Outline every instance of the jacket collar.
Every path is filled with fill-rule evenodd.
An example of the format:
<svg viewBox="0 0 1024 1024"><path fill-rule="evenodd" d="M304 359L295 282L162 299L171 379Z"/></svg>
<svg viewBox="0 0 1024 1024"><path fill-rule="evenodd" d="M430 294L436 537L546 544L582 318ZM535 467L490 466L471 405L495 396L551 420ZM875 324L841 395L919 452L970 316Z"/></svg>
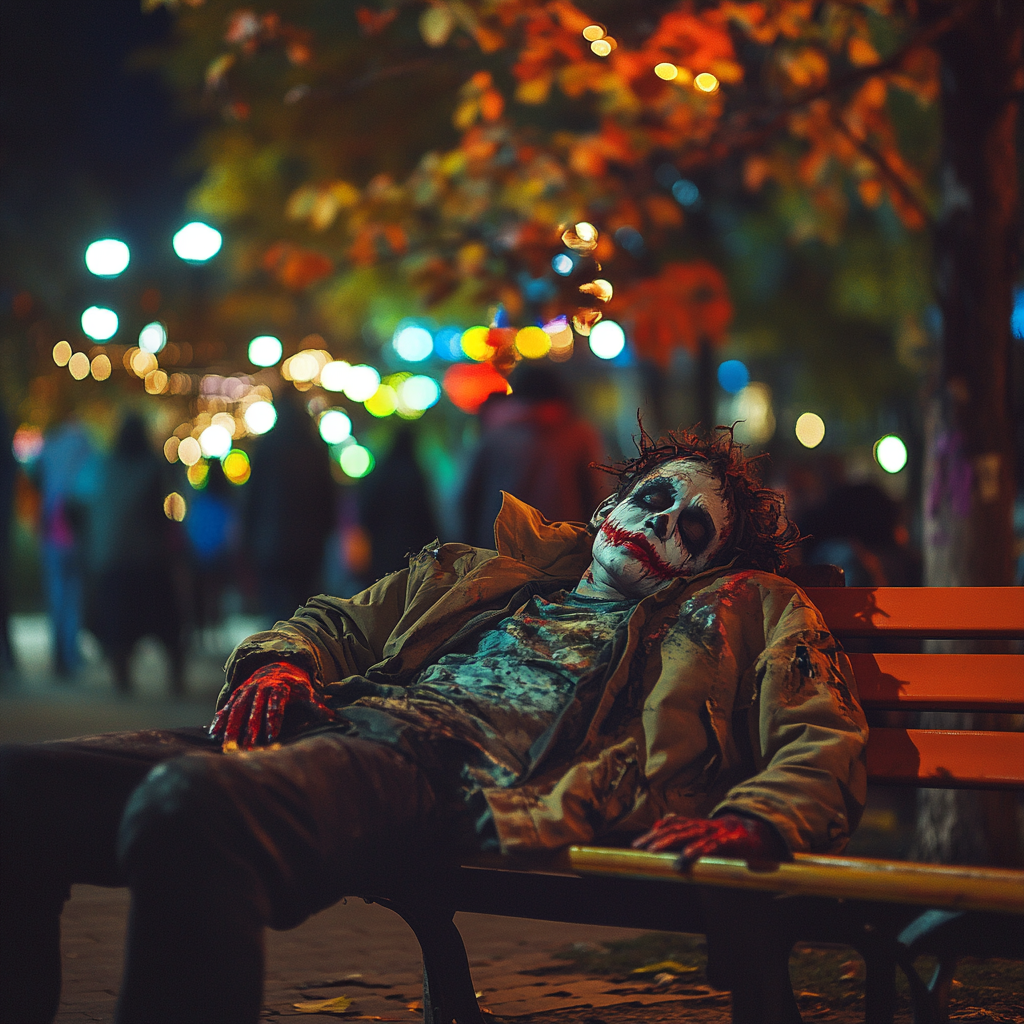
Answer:
<svg viewBox="0 0 1024 1024"><path fill-rule="evenodd" d="M499 554L519 560L548 575L580 578L590 563L592 553L593 535L585 524L564 522L548 522L537 509L502 491L503 502L494 526L495 546Z"/></svg>

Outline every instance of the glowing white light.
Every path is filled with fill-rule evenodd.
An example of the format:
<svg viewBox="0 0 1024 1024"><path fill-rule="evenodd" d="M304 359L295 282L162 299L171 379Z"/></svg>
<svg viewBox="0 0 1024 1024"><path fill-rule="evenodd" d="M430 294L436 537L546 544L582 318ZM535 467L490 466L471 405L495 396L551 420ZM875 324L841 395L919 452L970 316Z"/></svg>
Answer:
<svg viewBox="0 0 1024 1024"><path fill-rule="evenodd" d="M167 332L163 324L159 322L151 322L141 329L138 341L139 348L144 351L155 355L165 347L167 340Z"/></svg>
<svg viewBox="0 0 1024 1024"><path fill-rule="evenodd" d="M81 317L81 324L83 332L93 340L101 342L109 340L117 331L119 323L117 315L114 311L108 308L96 306L91 306L84 311Z"/></svg>
<svg viewBox="0 0 1024 1024"><path fill-rule="evenodd" d="M273 336L265 335L253 338L250 342L248 348L248 357L250 362L257 366L266 367L274 366L281 358L284 350L281 341Z"/></svg>
<svg viewBox="0 0 1024 1024"><path fill-rule="evenodd" d="M231 450L232 442L232 435L225 427L219 424L214 424L204 429L198 438L203 455L208 458L223 458Z"/></svg>
<svg viewBox="0 0 1024 1024"><path fill-rule="evenodd" d="M349 476L355 478L362 478L372 470L374 463L373 457L369 450L357 443L344 448L339 455L338 460L343 471Z"/></svg>
<svg viewBox="0 0 1024 1024"><path fill-rule="evenodd" d="M615 358L622 352L625 346L625 335L621 326L614 321L604 319L593 327L589 336L590 348L597 357L607 360Z"/></svg>
<svg viewBox="0 0 1024 1024"><path fill-rule="evenodd" d="M319 432L324 441L330 444L338 444L350 437L352 424L348 415L341 410L331 409L323 413L318 424Z"/></svg>
<svg viewBox="0 0 1024 1024"><path fill-rule="evenodd" d="M402 359L409 362L418 362L428 357L433 349L433 338L428 330L420 326L411 325L401 328L394 336L392 343L395 350Z"/></svg>
<svg viewBox="0 0 1024 1024"><path fill-rule="evenodd" d="M335 360L326 364L320 372L320 384L326 390L333 392L341 392L344 388L350 366L348 362L341 360Z"/></svg>
<svg viewBox="0 0 1024 1024"><path fill-rule="evenodd" d="M364 402L375 394L380 384L380 376L376 369L366 364L359 364L349 368L343 388L343 393L351 400L355 402Z"/></svg>
<svg viewBox="0 0 1024 1024"><path fill-rule="evenodd" d="M875 444L874 451L875 458L881 468L888 473L893 474L900 472L906 465L908 457L907 449L902 439L895 435L886 435Z"/></svg>
<svg viewBox="0 0 1024 1024"><path fill-rule="evenodd" d="M122 241L114 239L103 239L91 243L87 248L85 254L85 262L89 271L96 276L109 277L115 277L121 274L128 266L130 259L129 247Z"/></svg>
<svg viewBox="0 0 1024 1024"><path fill-rule="evenodd" d="M263 435L273 428L277 420L276 410L270 401L260 400L248 405L244 411L243 418L247 428L252 434Z"/></svg>
<svg viewBox="0 0 1024 1024"><path fill-rule="evenodd" d="M175 252L181 259L191 262L204 262L215 256L222 246L222 236L219 231L201 222L191 222L183 227L173 236L172 243Z"/></svg>
<svg viewBox="0 0 1024 1024"><path fill-rule="evenodd" d="M821 417L814 413L804 412L797 420L795 426L795 433L798 440L804 447L813 448L820 444L825 435L825 424Z"/></svg>
<svg viewBox="0 0 1024 1024"><path fill-rule="evenodd" d="M440 386L437 381L427 375L414 375L401 382L398 386L398 394L401 404L414 411L424 411L436 404L440 396Z"/></svg>

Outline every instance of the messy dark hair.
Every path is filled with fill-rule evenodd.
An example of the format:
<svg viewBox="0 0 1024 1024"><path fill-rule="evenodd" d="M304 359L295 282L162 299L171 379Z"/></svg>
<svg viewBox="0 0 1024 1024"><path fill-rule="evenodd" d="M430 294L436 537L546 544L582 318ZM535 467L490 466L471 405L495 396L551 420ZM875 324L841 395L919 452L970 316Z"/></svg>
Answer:
<svg viewBox="0 0 1024 1024"><path fill-rule="evenodd" d="M764 456L747 457L741 444L734 440L734 427L718 426L710 437L704 438L685 430L671 431L656 440L650 437L639 420L639 439L634 438L639 456L613 465L596 467L619 477L614 499L620 501L627 496L639 480L660 464L680 458L702 461L722 484L721 492L733 514L733 526L730 537L718 558L739 569L748 568L777 573L785 567L788 553L801 539L798 528L788 519L783 494L761 484L761 464Z"/></svg>

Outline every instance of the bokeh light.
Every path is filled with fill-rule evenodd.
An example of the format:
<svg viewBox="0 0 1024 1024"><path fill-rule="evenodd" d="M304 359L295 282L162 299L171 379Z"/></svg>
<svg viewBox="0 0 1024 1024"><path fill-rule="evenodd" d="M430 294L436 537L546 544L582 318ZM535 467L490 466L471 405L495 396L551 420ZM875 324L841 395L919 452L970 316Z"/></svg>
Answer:
<svg viewBox="0 0 1024 1024"><path fill-rule="evenodd" d="M600 311L591 309L581 309L573 316L572 321L574 330L582 336L587 337L598 322L602 319L603 315Z"/></svg>
<svg viewBox="0 0 1024 1024"><path fill-rule="evenodd" d="M85 262L88 270L94 275L104 277L115 277L121 274L128 266L130 259L129 247L122 241L110 238L95 241L88 246L85 252Z"/></svg>
<svg viewBox="0 0 1024 1024"><path fill-rule="evenodd" d="M205 488L208 482L209 476L209 465L205 459L200 459L188 468L186 477L191 487L196 490L201 490Z"/></svg>
<svg viewBox="0 0 1024 1024"><path fill-rule="evenodd" d="M817 447L823 441L825 434L825 424L822 418L813 412L805 412L798 417L795 426L795 433L800 444L807 448Z"/></svg>
<svg viewBox="0 0 1024 1024"><path fill-rule="evenodd" d="M375 368L367 364L358 364L351 367L346 376L343 389L343 393L353 402L364 402L375 394L380 384L380 375Z"/></svg>
<svg viewBox="0 0 1024 1024"><path fill-rule="evenodd" d="M232 435L225 427L219 424L212 424L203 430L199 437L199 442L203 455L209 458L222 459L231 449Z"/></svg>
<svg viewBox="0 0 1024 1024"><path fill-rule="evenodd" d="M579 287L580 292L591 296L596 300L603 303L609 302L613 296L613 288L610 282L600 278L584 284Z"/></svg>
<svg viewBox="0 0 1024 1024"><path fill-rule="evenodd" d="M495 350L493 346L489 344L490 328L482 326L474 326L463 332L461 340L461 348L464 354L476 362L484 362L493 356Z"/></svg>
<svg viewBox="0 0 1024 1024"><path fill-rule="evenodd" d="M189 436L182 439L178 447L177 452L178 460L186 466L191 466L197 463L202 456L202 451L199 441L193 437Z"/></svg>
<svg viewBox="0 0 1024 1024"><path fill-rule="evenodd" d="M377 418L384 418L393 414L397 411L398 405L396 390L390 384L380 384L374 393L363 402L364 408L372 415Z"/></svg>
<svg viewBox="0 0 1024 1024"><path fill-rule="evenodd" d="M702 92L710 94L718 90L719 86L719 81L716 76L708 72L704 72L695 76L693 85Z"/></svg>
<svg viewBox="0 0 1024 1024"><path fill-rule="evenodd" d="M206 262L219 252L223 241L221 233L207 224L200 222L191 222L183 227L173 236L172 245L176 254L185 261L196 263Z"/></svg>
<svg viewBox="0 0 1024 1024"><path fill-rule="evenodd" d="M112 366L109 358L105 353L100 353L91 360L90 368L90 372L93 378L98 381L102 381L106 380L111 376Z"/></svg>
<svg viewBox="0 0 1024 1024"><path fill-rule="evenodd" d="M589 222L583 221L575 224L563 232L561 239L567 248L579 253L588 254L596 249L599 238L599 234L595 226Z"/></svg>
<svg viewBox="0 0 1024 1024"><path fill-rule="evenodd" d="M553 270L561 276L567 276L572 273L574 266L574 261L569 255L562 253L553 257L551 265Z"/></svg>
<svg viewBox="0 0 1024 1024"><path fill-rule="evenodd" d="M346 360L332 360L323 367L320 374L320 384L326 390L337 393L343 391L348 372L352 368Z"/></svg>
<svg viewBox="0 0 1024 1024"><path fill-rule="evenodd" d="M322 414L318 422L318 430L323 440L329 444L338 444L350 437L352 430L351 418L344 411L337 409L329 409Z"/></svg>
<svg viewBox="0 0 1024 1024"><path fill-rule="evenodd" d="M611 320L603 320L592 328L589 335L589 342L592 352L599 358L606 360L614 359L622 352L625 346L625 333L619 324Z"/></svg>
<svg viewBox="0 0 1024 1024"><path fill-rule="evenodd" d="M605 37L591 42L590 47L595 54L600 57L608 56L612 51L613 47L609 38Z"/></svg>
<svg viewBox="0 0 1024 1024"><path fill-rule="evenodd" d="M742 444L761 444L767 442L774 434L776 427L776 419L772 402L772 391L768 384L754 381L749 384L736 394L731 413L732 418L737 421L735 433L736 439Z"/></svg>
<svg viewBox="0 0 1024 1024"><path fill-rule="evenodd" d="M733 359L722 362L718 367L717 378L721 387L730 394L736 394L750 383L750 372L743 362Z"/></svg>
<svg viewBox="0 0 1024 1024"><path fill-rule="evenodd" d="M654 73L661 79L667 81L675 80L678 76L679 72L677 66L668 62L664 62L657 64L654 68Z"/></svg>
<svg viewBox="0 0 1024 1024"><path fill-rule="evenodd" d="M90 338L99 342L107 341L117 333L119 323L117 314L111 309L98 306L90 306L81 315L81 326L84 333Z"/></svg>
<svg viewBox="0 0 1024 1024"><path fill-rule="evenodd" d="M373 470L374 462L372 454L367 448L357 444L353 444L342 449L338 457L338 461L341 468L348 476L357 479L364 477Z"/></svg>
<svg viewBox="0 0 1024 1024"><path fill-rule="evenodd" d="M247 482L251 474L250 462L247 454L239 449L233 449L223 458L222 467L225 478L234 485L239 486Z"/></svg>
<svg viewBox="0 0 1024 1024"><path fill-rule="evenodd" d="M321 364L313 350L303 350L290 357L282 366L282 374L285 378L301 383L308 383L314 381L320 373Z"/></svg>
<svg viewBox="0 0 1024 1024"><path fill-rule="evenodd" d="M167 344L167 334L166 327L160 321L154 321L144 326L139 333L138 344L139 348L154 355L162 351Z"/></svg>
<svg viewBox="0 0 1024 1024"><path fill-rule="evenodd" d="M132 372L140 378L144 378L149 374L157 369L158 365L157 358L151 353L138 349L134 349L129 362L129 366Z"/></svg>
<svg viewBox="0 0 1024 1024"><path fill-rule="evenodd" d="M442 387L451 402L463 412L475 414L486 399L492 394L507 394L510 390L507 380L498 373L490 363L482 362L469 364L463 363L449 367L442 380Z"/></svg>
<svg viewBox="0 0 1024 1024"><path fill-rule="evenodd" d="M245 409L243 416L246 427L252 434L259 435L265 434L273 428L277 420L277 411L271 402L264 400L258 400L248 405Z"/></svg>
<svg viewBox="0 0 1024 1024"><path fill-rule="evenodd" d="M176 435L172 435L165 442L163 446L163 452L167 461L172 464L178 461L178 451L180 440Z"/></svg>
<svg viewBox="0 0 1024 1024"><path fill-rule="evenodd" d="M540 327L536 326L527 326L517 332L515 338L515 346L517 350L525 359L539 359L548 354L552 344L551 336Z"/></svg>
<svg viewBox="0 0 1024 1024"><path fill-rule="evenodd" d="M53 360L57 366L62 367L66 366L72 355L73 351L69 343L65 339L57 342L52 351Z"/></svg>
<svg viewBox="0 0 1024 1024"><path fill-rule="evenodd" d="M604 37L606 33L606 29L602 25L594 23L587 26L582 30L583 37L589 42L593 42Z"/></svg>
<svg viewBox="0 0 1024 1024"><path fill-rule="evenodd" d="M82 380L89 375L90 369L90 361L87 355L83 352L77 352L72 355L67 365L67 367L72 377L76 380Z"/></svg>
<svg viewBox="0 0 1024 1024"><path fill-rule="evenodd" d="M268 335L263 335L253 338L250 342L248 348L248 359L254 365L262 367L272 367L281 359L283 352L283 345L278 338Z"/></svg>
<svg viewBox="0 0 1024 1024"><path fill-rule="evenodd" d="M463 358L461 343L462 330L456 326L442 326L434 336L433 344L435 353L440 357L450 362L458 361Z"/></svg>
<svg viewBox="0 0 1024 1024"><path fill-rule="evenodd" d="M441 390L438 381L426 375L414 375L401 382L397 389L400 404L412 410L422 412L436 404L440 397Z"/></svg>
<svg viewBox="0 0 1024 1024"><path fill-rule="evenodd" d="M163 510L166 517L170 520L180 522L184 519L187 511L187 504L181 494L177 492L171 492L165 498L163 504Z"/></svg>
<svg viewBox="0 0 1024 1024"><path fill-rule="evenodd" d="M881 468L886 472L892 474L900 472L907 465L908 455L906 445L898 435L890 434L883 437L877 441L874 447L874 457Z"/></svg>
<svg viewBox="0 0 1024 1024"><path fill-rule="evenodd" d="M700 198L700 193L696 184L688 179L679 179L672 184L671 189L673 197L684 207L691 207L695 205Z"/></svg>
<svg viewBox="0 0 1024 1024"><path fill-rule="evenodd" d="M415 324L402 327L395 333L392 342L393 347L400 358L408 362L419 362L430 356L433 350L433 339L431 333L424 327Z"/></svg>

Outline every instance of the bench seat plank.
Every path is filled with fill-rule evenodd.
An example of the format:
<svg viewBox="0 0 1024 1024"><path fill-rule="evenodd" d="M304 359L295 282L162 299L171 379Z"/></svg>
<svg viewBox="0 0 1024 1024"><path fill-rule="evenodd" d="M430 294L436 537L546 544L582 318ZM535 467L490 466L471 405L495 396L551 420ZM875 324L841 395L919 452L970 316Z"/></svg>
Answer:
<svg viewBox="0 0 1024 1024"><path fill-rule="evenodd" d="M874 727L870 730L867 752L868 777L870 781L935 788L974 788L997 789L1024 787L1024 732L928 730Z"/></svg>
<svg viewBox="0 0 1024 1024"><path fill-rule="evenodd" d="M713 857L702 858L684 872L675 869L676 854L575 845L568 850L568 867L576 873L637 878L655 878L693 884L719 885L789 894L912 904L952 910L974 910L1013 914L1024 914L1024 892L1019 871L804 854L795 854L795 862L748 865L746 861Z"/></svg>
<svg viewBox="0 0 1024 1024"><path fill-rule="evenodd" d="M810 588L805 592L822 613L831 632L840 637L867 637L888 636L954 638L1024 637L1024 587L978 587L974 588L932 587L887 587L883 588Z"/></svg>
<svg viewBox="0 0 1024 1024"><path fill-rule="evenodd" d="M1024 713L1024 667L1019 656L1010 654L885 654L851 653L850 657L862 704L867 708L898 710L988 711L1006 713Z"/></svg>

